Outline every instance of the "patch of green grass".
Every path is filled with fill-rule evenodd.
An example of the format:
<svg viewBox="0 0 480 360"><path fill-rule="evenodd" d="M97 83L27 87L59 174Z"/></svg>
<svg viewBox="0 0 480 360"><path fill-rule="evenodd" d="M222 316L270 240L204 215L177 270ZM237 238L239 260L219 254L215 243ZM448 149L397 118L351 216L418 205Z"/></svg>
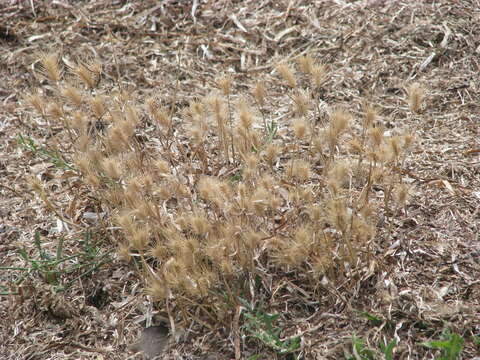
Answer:
<svg viewBox="0 0 480 360"><path fill-rule="evenodd" d="M272 121L266 125L266 143L271 143L276 136L277 135L278 127L277 123L274 121Z"/></svg>
<svg viewBox="0 0 480 360"><path fill-rule="evenodd" d="M239 170L233 175L229 178L230 182L234 183L238 183L239 182L243 179L241 170Z"/></svg>
<svg viewBox="0 0 480 360"><path fill-rule="evenodd" d="M480 336L473 336L473 341L475 345L476 346L480 348Z"/></svg>
<svg viewBox="0 0 480 360"><path fill-rule="evenodd" d="M252 337L257 339L267 346L275 351L280 355L290 354L300 348L300 337L295 337L284 340L280 339L280 335L282 329L274 325L275 321L280 317L280 314L268 314L260 307L254 310L247 306L248 311L244 313L245 322L243 327L250 335ZM260 357L255 357L253 358L257 359Z"/></svg>
<svg viewBox="0 0 480 360"><path fill-rule="evenodd" d="M359 314L363 317L364 317L369 321L375 326L380 326L384 321L384 320L376 316L371 314L366 311L359 311Z"/></svg>
<svg viewBox="0 0 480 360"><path fill-rule="evenodd" d="M21 267L0 267L0 270L18 271L20 274L14 282L9 286L1 286L0 295L15 295L18 293L7 290L20 286L27 278L33 274L40 274L41 278L58 292L66 290L74 283L82 278L88 276L105 264L112 261L111 252L101 253L99 249L92 241L92 236L90 232L86 232L83 237L84 238L78 242L83 246L80 252L66 257L63 253L64 237L59 238L56 248L55 254L47 252L42 246L39 232L35 232L34 241L38 256L30 257L25 248L20 249L18 253L25 262L25 266Z"/></svg>
<svg viewBox="0 0 480 360"><path fill-rule="evenodd" d="M346 360L371 360L375 358L375 354L373 350L369 349L366 345L364 339L360 338L353 334L352 341L352 354L346 351L345 351L344 355Z"/></svg>
<svg viewBox="0 0 480 360"><path fill-rule="evenodd" d="M421 345L427 347L431 349L436 349L441 350L441 356L436 360L454 360L458 358L463 348L464 340L459 334L453 333L448 329L443 332L440 340L434 341L430 341L421 343Z"/></svg>
<svg viewBox="0 0 480 360"><path fill-rule="evenodd" d="M393 339L387 343L380 343L379 346L380 351L376 351L367 347L363 339L353 335L352 340L352 354L346 351L345 351L344 355L346 360L372 360L380 358L376 355L380 352L383 354L382 359L389 360L393 360L393 350L397 344L397 340Z"/></svg>
<svg viewBox="0 0 480 360"><path fill-rule="evenodd" d="M21 133L18 137L18 143L26 149L30 151L35 154L38 154L42 156L52 163L55 167L59 169L75 171L75 168L66 161L61 155L58 151L52 150L44 146L39 145L32 139L28 137L24 137Z"/></svg>
<svg viewBox="0 0 480 360"><path fill-rule="evenodd" d="M382 353L384 354L385 358L385 360L392 360L394 359L393 354L393 350L397 344L397 340L395 339L393 339L389 342L384 344L380 343L379 345Z"/></svg>

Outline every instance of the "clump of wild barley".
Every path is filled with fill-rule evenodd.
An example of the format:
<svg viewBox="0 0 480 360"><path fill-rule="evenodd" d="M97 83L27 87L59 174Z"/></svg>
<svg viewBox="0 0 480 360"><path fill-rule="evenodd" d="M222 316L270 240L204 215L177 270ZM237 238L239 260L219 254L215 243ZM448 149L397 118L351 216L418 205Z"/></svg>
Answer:
<svg viewBox="0 0 480 360"><path fill-rule="evenodd" d="M121 228L124 237L118 243L118 253L125 261L136 256L144 265L148 293L158 300L169 300L178 306L185 321L193 317L207 323L228 315L221 303L226 292L231 299L248 290L248 279L284 271L303 279L305 287L316 288L321 282L355 280L355 271L374 265L374 248L376 212L381 206L371 195L374 184L383 183L385 188L384 207L389 209L391 199L396 200L397 210L405 207L408 190L395 169L402 165L412 141L412 135L386 137L374 107L365 104L360 134L350 128L356 120L348 110L334 106L330 108L328 122L319 124L315 95L328 84L327 68L309 56L300 58L298 64L303 77L296 76L293 67L280 63L277 70L292 99L291 138L275 136L267 108L270 95L261 81L251 90L252 98L236 94L232 77L223 77L218 81L219 91L191 103L181 111L163 106L160 98L134 99L127 92L104 93L98 88L101 77L101 66L97 61L79 65L69 70L62 80L62 70L56 57L48 55L42 59L43 72L56 92L48 100L35 92L24 99L46 120L63 126L77 173L108 215L109 222ZM139 135L146 122L156 125L156 134L145 143ZM412 111L418 112L421 102L418 87L409 91ZM49 198L38 182L33 182L33 187L44 200Z"/></svg>
<svg viewBox="0 0 480 360"><path fill-rule="evenodd" d="M423 102L425 97L425 89L421 84L415 82L415 83L411 84L407 89L408 100L408 104L410 108L411 111L415 113L419 113L421 111Z"/></svg>

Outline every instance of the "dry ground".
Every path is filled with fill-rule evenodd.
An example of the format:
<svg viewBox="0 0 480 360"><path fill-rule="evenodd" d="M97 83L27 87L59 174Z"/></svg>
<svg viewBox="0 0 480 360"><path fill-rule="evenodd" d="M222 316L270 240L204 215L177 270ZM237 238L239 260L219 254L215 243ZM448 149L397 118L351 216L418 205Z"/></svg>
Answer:
<svg viewBox="0 0 480 360"><path fill-rule="evenodd" d="M275 77L274 64L309 52L330 67L331 75L324 100L330 104L344 104L357 115L363 98L378 106L387 127L409 128L415 130L416 145L403 171L414 190L405 214L395 220L392 234L379 230L384 265L361 288L322 297L311 305L289 303L288 290L277 300L289 335L304 330L302 359L342 358L343 348L349 349L353 333L375 348L380 339L400 339L395 359L430 359L439 354L417 343L438 338L446 327L465 338L464 359L473 359L480 351L473 338L480 335L480 161L480 101L480 3L476 1L308 1L304 0L133 1L100 0L28 1L3 0L0 9L0 267L22 267L27 265L18 253L23 247L29 256L38 258L33 235L38 231L46 251L54 254L60 237L64 237L64 253L73 255L84 250L86 230L90 230L92 245L108 260L89 275L76 280L78 273L66 274L62 281L75 281L69 289L54 295L36 271L27 276L20 290L11 285L23 272L3 269L0 274L3 295L0 299L0 353L4 359L116 359L138 358L127 350L140 331L142 323L160 310L142 292L143 284L132 265L121 263L112 252L114 242L107 233L89 226L81 215L73 219L83 227L59 230L56 218L30 190L25 180L28 174L39 175L49 186L59 206L71 200L58 183L60 174L41 156L18 145L18 134L43 142L49 136L46 128L33 123L20 105L23 93L39 85L31 70L41 52L57 51L65 61L97 56L105 63L104 87L120 85L140 94L153 92L181 105L210 91L218 74L231 72L238 91L243 91L262 74L268 79ZM234 359L234 348L229 329L219 329L215 334L195 326L166 353L164 358L204 359L213 354L222 359ZM404 118L405 85L417 80L428 88L425 110L417 117ZM282 115L284 96L274 86L270 90L272 114ZM95 200L86 193L78 207L84 212L94 207ZM381 318L379 325L367 320L361 310ZM244 359L253 349L249 341L244 348ZM267 359L277 357L261 348Z"/></svg>

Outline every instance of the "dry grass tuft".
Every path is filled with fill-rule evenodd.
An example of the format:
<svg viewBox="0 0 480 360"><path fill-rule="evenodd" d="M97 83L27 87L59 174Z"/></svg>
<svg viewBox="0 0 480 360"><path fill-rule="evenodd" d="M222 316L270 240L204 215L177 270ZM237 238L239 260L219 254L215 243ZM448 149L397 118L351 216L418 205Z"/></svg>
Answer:
<svg viewBox="0 0 480 360"><path fill-rule="evenodd" d="M264 280L282 273L296 281L301 278L306 291L317 291L321 283L349 283L351 287L358 286L363 272L382 263L382 259L376 256L375 227L379 206L402 208L406 205L408 191L396 169L409 153L399 137L385 138L383 127L375 125L375 112L368 106L362 120L355 120L351 113L339 107L332 107L328 122L322 126L315 125L309 81L295 77L289 65L284 63L276 68L292 90L294 141L269 134L266 125L274 121L266 111L261 114L267 119L260 120L246 97L234 91L235 85L231 76L222 77L217 82L220 92L191 102L185 111L168 110L153 99L122 98L95 88L98 72L85 65L74 66L74 73L79 79L52 77L56 91L43 101L56 105L56 111L45 112L36 95L26 96L32 107L55 126L64 126L68 139L83 139L63 146L72 150L62 155L72 158L83 179L83 184L98 200L111 222L122 230L125 238L119 244L120 256L125 259L139 259L147 276L147 292L159 301L167 301L178 310L177 320L185 327L197 320L214 327L218 321L228 324L230 313L228 302L240 302L240 297L254 296L246 280L257 276ZM252 90L257 107L265 106L270 100L264 86L257 83ZM137 134L146 127L154 125L157 144L141 142ZM319 135L328 146L328 157L318 156L311 141ZM298 61L302 71L310 75L317 66L313 58L307 57ZM373 195L373 184L389 189L383 203L378 202ZM53 209L46 193L36 180L31 188ZM87 101L80 101L75 83L84 83ZM345 134L357 145L355 154L348 154ZM101 121L105 123L104 131L98 131L96 125ZM358 132L352 129L354 122L364 129ZM277 218L284 218L280 227Z"/></svg>

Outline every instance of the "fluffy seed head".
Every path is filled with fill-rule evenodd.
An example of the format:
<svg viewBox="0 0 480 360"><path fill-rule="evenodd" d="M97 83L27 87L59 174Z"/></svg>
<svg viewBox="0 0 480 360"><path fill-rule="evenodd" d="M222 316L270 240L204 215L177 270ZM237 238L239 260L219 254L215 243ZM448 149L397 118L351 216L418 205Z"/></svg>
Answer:
<svg viewBox="0 0 480 360"><path fill-rule="evenodd" d="M219 115L225 113L224 104L222 100L222 99L219 95L215 94L211 94L211 95L207 97L205 102L210 106L211 110L215 116L216 117L220 117L224 118L224 116Z"/></svg>
<svg viewBox="0 0 480 360"><path fill-rule="evenodd" d="M75 87L69 84L66 84L61 90L61 95L65 98L74 106L78 108L82 105L82 96L79 90Z"/></svg>
<svg viewBox="0 0 480 360"><path fill-rule="evenodd" d="M327 205L327 211L328 219L335 228L340 231L345 232L347 229L349 222L349 217L346 204L344 200L340 199L331 199Z"/></svg>
<svg viewBox="0 0 480 360"><path fill-rule="evenodd" d="M394 136L389 139L388 144L389 147L394 159L398 159L400 155L401 151L401 140L398 136Z"/></svg>
<svg viewBox="0 0 480 360"><path fill-rule="evenodd" d="M166 176L170 175L171 169L170 171L170 166L168 162L162 159L158 159L160 160L155 161L155 166L161 176Z"/></svg>
<svg viewBox="0 0 480 360"><path fill-rule="evenodd" d="M43 70L44 75L50 80L55 83L59 82L61 78L61 73L58 62L58 55L54 53L49 53L51 54L44 54L41 59L41 62Z"/></svg>
<svg viewBox="0 0 480 360"><path fill-rule="evenodd" d="M410 190L410 188L407 184L403 183L401 183L396 187L394 195L397 202L399 206L405 206L405 205L407 201Z"/></svg>
<svg viewBox="0 0 480 360"><path fill-rule="evenodd" d="M101 180L96 174L92 172L88 172L85 177L85 179L86 183L96 189L100 188L101 184Z"/></svg>
<svg viewBox="0 0 480 360"><path fill-rule="evenodd" d="M26 102L36 110L40 115L44 115L45 113L46 103L43 97L42 97L37 93L33 94L29 94L25 96L25 98Z"/></svg>
<svg viewBox="0 0 480 360"><path fill-rule="evenodd" d="M319 88L324 84L327 79L327 69L325 65L321 64L317 64L312 67L312 69L310 75L310 80L312 88L315 89Z"/></svg>
<svg viewBox="0 0 480 360"><path fill-rule="evenodd" d="M416 82L412 84L407 88L408 99L408 103L410 108L412 112L417 113L421 111L423 100L424 102L425 94L425 88L420 84Z"/></svg>
<svg viewBox="0 0 480 360"><path fill-rule="evenodd" d="M42 184L40 180L35 176L29 176L28 179L28 183L32 189L33 190L38 194L40 194L44 192L44 189Z"/></svg>
<svg viewBox="0 0 480 360"><path fill-rule="evenodd" d="M238 103L238 111L240 122L241 127L245 129L250 129L253 123L253 115L251 110L248 105L244 99L241 99Z"/></svg>
<svg viewBox="0 0 480 360"><path fill-rule="evenodd" d="M293 120L292 124L295 136L298 139L303 139L307 133L308 127L307 123L304 118L297 118Z"/></svg>
<svg viewBox="0 0 480 360"><path fill-rule="evenodd" d="M297 82L292 70L291 69L287 64L283 63L277 65L276 69L280 75L287 84L288 86L292 88L296 88L297 86Z"/></svg>
<svg viewBox="0 0 480 360"><path fill-rule="evenodd" d="M365 130L371 127L375 124L378 116L376 109L374 107L367 103L365 103L363 107L364 109L364 123L363 125Z"/></svg>
<svg viewBox="0 0 480 360"><path fill-rule="evenodd" d="M409 133L405 133L403 136L403 149L404 151L408 151L412 145L414 138L413 134Z"/></svg>
<svg viewBox="0 0 480 360"><path fill-rule="evenodd" d="M187 110L189 116L193 118L203 118L205 115L205 105L197 101L191 101Z"/></svg>
<svg viewBox="0 0 480 360"><path fill-rule="evenodd" d="M140 122L140 118L138 110L136 107L128 104L125 110L125 116L127 121L133 126L137 126Z"/></svg>
<svg viewBox="0 0 480 360"><path fill-rule="evenodd" d="M122 175L122 170L121 165L119 160L115 158L106 158L102 160L101 166L106 175L110 178L114 180L119 180Z"/></svg>
<svg viewBox="0 0 480 360"><path fill-rule="evenodd" d="M123 242L120 242L117 247L116 252L120 260L127 262L131 261L132 257L131 254L131 250L128 244Z"/></svg>
<svg viewBox="0 0 480 360"><path fill-rule="evenodd" d="M105 100L104 96L98 95L91 99L91 104L92 110L97 119L101 118L105 113L106 110L105 105Z"/></svg>
<svg viewBox="0 0 480 360"><path fill-rule="evenodd" d="M295 159L290 161L290 162L286 164L286 173L288 177L298 180L299 182L303 182L307 181L310 177L311 173L310 163L302 159Z"/></svg>
<svg viewBox="0 0 480 360"><path fill-rule="evenodd" d="M379 147L382 142L384 138L384 130L383 126L377 126L369 129L369 135L374 147Z"/></svg>
<svg viewBox="0 0 480 360"><path fill-rule="evenodd" d="M347 179L348 173L348 169L349 167L347 163L343 161L338 161L330 168L327 174L327 183L330 190L334 195L338 195L339 191L345 184Z"/></svg>
<svg viewBox="0 0 480 360"><path fill-rule="evenodd" d="M58 102L52 101L48 107L47 112L47 113L56 120L61 120L63 119L65 114L62 106L57 103Z"/></svg>
<svg viewBox="0 0 480 360"><path fill-rule="evenodd" d="M306 74L311 74L315 63L314 59L308 54L309 55L300 56L302 57L298 58L298 64L301 71Z"/></svg>
<svg viewBox="0 0 480 360"><path fill-rule="evenodd" d="M347 128L351 119L351 117L350 113L345 110L341 109L335 109L330 116L330 127L332 131L332 134L337 137L339 135L344 132Z"/></svg>
<svg viewBox="0 0 480 360"><path fill-rule="evenodd" d="M274 143L270 143L266 148L264 156L267 163L271 166L273 166L280 152L280 148L275 144Z"/></svg>
<svg viewBox="0 0 480 360"><path fill-rule="evenodd" d="M251 198L252 211L257 215L261 216L265 210L266 210L269 203L270 193L269 191L262 187L258 187L253 194Z"/></svg>
<svg viewBox="0 0 480 360"><path fill-rule="evenodd" d="M155 120L157 121L157 123L165 129L170 129L172 122L167 109L164 106L157 108L153 115Z"/></svg>
<svg viewBox="0 0 480 360"><path fill-rule="evenodd" d="M145 290L145 292L151 296L156 301L161 301L169 297L170 293L167 285L163 280L162 282L158 276L150 276L148 281L148 285Z"/></svg>
<svg viewBox="0 0 480 360"><path fill-rule="evenodd" d="M309 108L310 102L310 95L308 91L300 90L299 90L292 96L295 108L295 113L297 117L304 117L307 113Z"/></svg>
<svg viewBox="0 0 480 360"><path fill-rule="evenodd" d="M230 191L229 186L220 180L213 177L203 176L198 182L197 188L199 196L205 200L209 201L216 205L219 208L224 208L226 204L225 203L225 199L221 194L228 196Z"/></svg>
<svg viewBox="0 0 480 360"><path fill-rule="evenodd" d="M144 227L136 227L131 235L130 240L130 246L134 249L140 251L142 251L146 249L148 245L149 241L149 232L148 228Z"/></svg>
<svg viewBox="0 0 480 360"><path fill-rule="evenodd" d="M308 214L312 222L318 224L323 216L321 207L318 205L310 205L307 211L308 211Z"/></svg>
<svg viewBox="0 0 480 360"><path fill-rule="evenodd" d="M351 139L348 143L350 150L351 153L356 154L360 154L364 152L364 149L362 145L358 140L354 138L355 139Z"/></svg>
<svg viewBox="0 0 480 360"><path fill-rule="evenodd" d="M228 96L230 95L233 81L232 82L232 78L230 75L226 75L224 76L217 81L218 85L223 94L223 95Z"/></svg>
<svg viewBox="0 0 480 360"><path fill-rule="evenodd" d="M265 86L263 82L257 82L253 91L253 95L259 106L263 106L265 104L266 92Z"/></svg>
<svg viewBox="0 0 480 360"><path fill-rule="evenodd" d="M79 80L85 84L88 89L90 89L94 88L95 84L95 77L93 72L83 64L79 64L73 69L73 73L77 76Z"/></svg>
<svg viewBox="0 0 480 360"><path fill-rule="evenodd" d="M210 229L210 225L208 219L205 214L201 211L196 212L190 216L189 220L193 231L196 235L201 236L206 236L208 232Z"/></svg>

